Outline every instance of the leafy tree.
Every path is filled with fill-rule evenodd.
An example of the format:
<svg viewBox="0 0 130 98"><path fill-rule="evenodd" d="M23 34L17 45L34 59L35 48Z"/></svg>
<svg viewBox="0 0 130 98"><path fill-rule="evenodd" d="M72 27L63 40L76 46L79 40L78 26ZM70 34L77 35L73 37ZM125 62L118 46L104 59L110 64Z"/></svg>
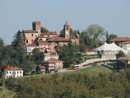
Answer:
<svg viewBox="0 0 130 98"><path fill-rule="evenodd" d="M117 35L113 34L108 34L108 30L106 33L106 42L109 43L110 43L110 41L114 38L119 37Z"/></svg>
<svg viewBox="0 0 130 98"><path fill-rule="evenodd" d="M105 34L105 29L101 26L97 24L93 24L89 26L88 25L87 30L84 31L87 33L88 33L88 35L91 39L95 39L98 40L102 39Z"/></svg>
<svg viewBox="0 0 130 98"><path fill-rule="evenodd" d="M85 53L87 48L88 47L84 44L82 42L79 46L80 52L81 52Z"/></svg>
<svg viewBox="0 0 130 98"><path fill-rule="evenodd" d="M34 64L42 64L44 61L44 53L43 52L39 52L41 51L37 48L35 48L32 52L33 56L34 57L32 57L34 62L36 63Z"/></svg>
<svg viewBox="0 0 130 98"><path fill-rule="evenodd" d="M64 61L64 65L66 65L63 67L70 67L71 64L77 64L81 62L82 55L81 54L77 45L72 44L68 44L68 46L64 46L60 47L60 48L58 52L60 55L59 54L59 59Z"/></svg>
<svg viewBox="0 0 130 98"><path fill-rule="evenodd" d="M119 51L116 55L117 58L121 57L125 57L126 56L123 51Z"/></svg>
<svg viewBox="0 0 130 98"><path fill-rule="evenodd" d="M80 35L80 43L82 43L86 45L86 46L90 48L94 48L98 46L99 45L98 41L102 40L105 34L105 29L101 26L97 24L91 24L93 25L88 26L86 30L83 31Z"/></svg>
<svg viewBox="0 0 130 98"><path fill-rule="evenodd" d="M41 32L44 33L49 32L49 30L45 29L47 28L41 27Z"/></svg>

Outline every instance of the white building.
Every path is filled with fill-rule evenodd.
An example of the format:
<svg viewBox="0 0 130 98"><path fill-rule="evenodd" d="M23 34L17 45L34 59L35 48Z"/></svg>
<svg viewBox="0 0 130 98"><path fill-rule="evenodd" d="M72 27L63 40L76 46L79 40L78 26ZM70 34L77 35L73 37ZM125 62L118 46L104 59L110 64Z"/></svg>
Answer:
<svg viewBox="0 0 130 98"><path fill-rule="evenodd" d="M130 51L130 41L125 41L127 42L123 42L119 44L119 46L128 51Z"/></svg>
<svg viewBox="0 0 130 98"><path fill-rule="evenodd" d="M16 67L12 67L8 65L6 67L5 65L2 69L3 75L4 78L8 78L13 77L14 78L23 77L23 69L21 68Z"/></svg>

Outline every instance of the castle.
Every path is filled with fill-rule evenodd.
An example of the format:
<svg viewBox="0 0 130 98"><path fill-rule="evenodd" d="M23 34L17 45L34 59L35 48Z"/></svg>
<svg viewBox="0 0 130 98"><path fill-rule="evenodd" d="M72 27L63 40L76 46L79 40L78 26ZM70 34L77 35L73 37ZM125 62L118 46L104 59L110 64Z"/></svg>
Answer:
<svg viewBox="0 0 130 98"><path fill-rule="evenodd" d="M24 35L25 33L25 38L26 38L25 40L27 52L28 54L31 53L34 48L39 48L40 50L41 51L45 53L49 53L47 54L51 53L56 52L56 47L61 46L68 45L69 41L70 41L76 44L79 44L79 37L75 35L72 36L70 33L70 27L68 23L69 22L66 22L63 28L63 37L58 36L57 32L41 32L41 22L39 21L35 21L33 22L32 23L32 30L23 30Z"/></svg>

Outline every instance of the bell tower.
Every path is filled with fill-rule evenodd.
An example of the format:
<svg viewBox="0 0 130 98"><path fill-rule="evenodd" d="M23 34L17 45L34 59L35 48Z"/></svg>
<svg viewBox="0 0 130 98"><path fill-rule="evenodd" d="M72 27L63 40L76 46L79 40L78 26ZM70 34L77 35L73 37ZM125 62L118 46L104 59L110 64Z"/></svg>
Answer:
<svg viewBox="0 0 130 98"><path fill-rule="evenodd" d="M70 39L70 27L67 21L66 22L64 26L64 38L69 39Z"/></svg>

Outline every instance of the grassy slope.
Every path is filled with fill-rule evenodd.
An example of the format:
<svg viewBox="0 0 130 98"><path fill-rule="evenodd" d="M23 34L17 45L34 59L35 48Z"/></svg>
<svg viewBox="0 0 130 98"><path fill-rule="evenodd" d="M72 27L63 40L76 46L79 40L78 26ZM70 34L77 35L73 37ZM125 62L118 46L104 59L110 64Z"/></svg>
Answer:
<svg viewBox="0 0 130 98"><path fill-rule="evenodd" d="M92 76L96 76L100 73L110 73L114 71L110 69L100 65L95 65L97 66L92 66L92 67L79 70L75 71L82 74L87 74Z"/></svg>
<svg viewBox="0 0 130 98"><path fill-rule="evenodd" d="M0 90L0 98L13 98L16 94L16 93L6 88L3 88L1 85Z"/></svg>
<svg viewBox="0 0 130 98"><path fill-rule="evenodd" d="M92 67L79 70L75 71L78 73L91 75L89 76L96 76L100 73L109 73L113 72L113 71L105 67L100 65L95 65L97 66L92 66ZM5 88L3 90L3 87L0 87L0 98L13 98L16 94L16 93ZM30 77L43 77L44 76L45 77L49 75L50 74L43 75L39 74L41 75L35 75L37 76L34 75ZM29 77L31 76L26 76Z"/></svg>

